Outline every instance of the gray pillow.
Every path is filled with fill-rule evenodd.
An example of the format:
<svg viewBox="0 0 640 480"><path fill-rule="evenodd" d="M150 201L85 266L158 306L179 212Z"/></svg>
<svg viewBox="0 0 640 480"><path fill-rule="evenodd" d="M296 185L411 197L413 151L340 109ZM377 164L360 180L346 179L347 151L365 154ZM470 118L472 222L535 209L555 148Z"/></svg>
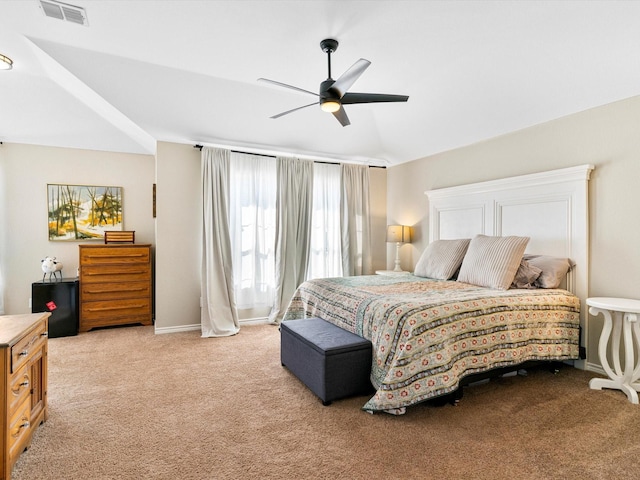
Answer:
<svg viewBox="0 0 640 480"><path fill-rule="evenodd" d="M535 283L542 272L541 269L531 264L523 258L517 271L514 279L510 288L538 288Z"/></svg>
<svg viewBox="0 0 640 480"><path fill-rule="evenodd" d="M462 263L458 277L458 281L485 287L505 290L510 287L514 279L530 237L507 236L501 237L478 235L471 240Z"/></svg>
<svg viewBox="0 0 640 480"><path fill-rule="evenodd" d="M422 254L414 270L414 275L418 276L444 280L448 280L453 276L460 266L471 239L457 239L455 240L437 240L430 243Z"/></svg>
<svg viewBox="0 0 640 480"><path fill-rule="evenodd" d="M523 257L529 264L541 269L541 273L535 282L535 286L539 288L558 288L566 276L568 272L575 264L568 258L548 256L546 255L534 255L528 254Z"/></svg>

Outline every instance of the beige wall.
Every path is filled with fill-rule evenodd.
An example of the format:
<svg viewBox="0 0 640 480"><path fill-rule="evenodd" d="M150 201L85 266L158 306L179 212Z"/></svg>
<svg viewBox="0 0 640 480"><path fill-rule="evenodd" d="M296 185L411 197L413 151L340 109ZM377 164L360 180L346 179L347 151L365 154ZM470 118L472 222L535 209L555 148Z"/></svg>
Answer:
<svg viewBox="0 0 640 480"><path fill-rule="evenodd" d="M640 174L640 96L593 109L460 149L431 156L391 168L388 172L388 220L414 225L415 241L410 247L405 246L403 252L403 269L412 269L428 241L428 203L424 191L433 189L584 164L596 165L590 181L590 272L589 295L640 298L640 251L638 240L640 236L640 204L637 184ZM589 317L588 364L598 365L597 342L602 324L601 318Z"/></svg>
<svg viewBox="0 0 640 480"><path fill-rule="evenodd" d="M387 247L386 240L387 208L387 169L381 168L370 168L370 206L372 245L372 261L373 271L377 270L386 269L386 264L387 256L386 251Z"/></svg>
<svg viewBox="0 0 640 480"><path fill-rule="evenodd" d="M156 220L156 331L161 332L200 328L200 290L201 266L200 261L202 236L202 203L200 174L200 151L191 145L158 142L156 160L157 189L156 200L157 215Z"/></svg>
<svg viewBox="0 0 640 480"><path fill-rule="evenodd" d="M152 211L152 187L155 167L153 156L102 152L84 150L5 143L0 148L0 216L1 222L0 266L6 287L4 301L6 314L30 313L31 283L42 279L40 260L46 256L54 256L64 264L63 277L75 279L78 265L78 241L49 241L47 223L47 184L107 185L123 187L124 219L124 229L136 230L136 243L154 243L155 238Z"/></svg>

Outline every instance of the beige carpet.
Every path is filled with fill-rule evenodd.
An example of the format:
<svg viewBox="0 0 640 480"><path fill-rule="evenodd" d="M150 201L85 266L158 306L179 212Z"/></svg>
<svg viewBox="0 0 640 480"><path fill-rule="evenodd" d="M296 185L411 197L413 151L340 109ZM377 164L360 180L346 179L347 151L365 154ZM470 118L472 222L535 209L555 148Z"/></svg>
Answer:
<svg viewBox="0 0 640 480"><path fill-rule="evenodd" d="M38 428L31 448L22 454L13 471L13 480L57 479L370 479L600 479L636 478L640 469L640 406L630 404L621 392L589 390L588 383L593 374L565 367L557 376L544 371L530 371L528 376L503 378L467 389L459 407L424 404L409 408L406 416L371 415L360 410L367 397L350 398L325 407L279 362L279 330L273 326L245 326L235 338L201 339L198 332L154 335L152 327L131 327L96 331L50 341L49 366L49 420Z"/></svg>

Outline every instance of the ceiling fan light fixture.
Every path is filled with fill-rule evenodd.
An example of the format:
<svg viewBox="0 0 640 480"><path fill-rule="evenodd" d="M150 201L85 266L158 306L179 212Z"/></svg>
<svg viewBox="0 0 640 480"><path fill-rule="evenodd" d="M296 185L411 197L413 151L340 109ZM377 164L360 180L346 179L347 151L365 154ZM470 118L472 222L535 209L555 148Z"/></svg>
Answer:
<svg viewBox="0 0 640 480"><path fill-rule="evenodd" d="M8 57L2 54L0 54L0 70L8 70L12 69L13 63L13 61Z"/></svg>
<svg viewBox="0 0 640 480"><path fill-rule="evenodd" d="M341 109L341 104L340 102L336 100L329 99L322 102L321 103L321 107L322 111L330 113L334 113Z"/></svg>

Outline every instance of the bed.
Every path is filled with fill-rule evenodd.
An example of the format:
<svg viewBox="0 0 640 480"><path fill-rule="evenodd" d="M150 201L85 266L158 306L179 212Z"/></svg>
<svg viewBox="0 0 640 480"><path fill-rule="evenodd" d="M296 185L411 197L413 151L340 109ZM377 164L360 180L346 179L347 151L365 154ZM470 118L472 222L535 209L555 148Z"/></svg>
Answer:
<svg viewBox="0 0 640 480"><path fill-rule="evenodd" d="M587 334L584 304L588 282L588 182L592 165L582 166L426 192L429 198L429 244L418 260L414 274L395 276L380 275L313 280L303 283L295 293L283 319L319 317L370 340L373 346L371 380L376 392L362 408L367 411L403 414L408 406L455 392L464 381L476 375L507 367L515 367L529 361L549 360L569 362L580 368Z"/></svg>

